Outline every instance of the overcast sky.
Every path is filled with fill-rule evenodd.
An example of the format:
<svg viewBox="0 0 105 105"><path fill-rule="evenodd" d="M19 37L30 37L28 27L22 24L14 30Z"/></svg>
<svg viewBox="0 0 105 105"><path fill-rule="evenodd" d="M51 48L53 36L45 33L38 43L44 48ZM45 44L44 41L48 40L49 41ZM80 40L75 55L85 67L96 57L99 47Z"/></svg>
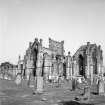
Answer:
<svg viewBox="0 0 105 105"><path fill-rule="evenodd" d="M55 40L59 41L64 40L64 47L67 55L68 50L72 53L70 54L73 55L79 47L89 41L92 43L96 43L98 45L100 44L102 47L104 56L105 58L105 5L105 0L0 0L0 63L5 61L9 61L15 64L17 63L18 59L18 55L19 55L23 56L27 48L30 41L34 41L35 37L42 38L44 46L48 47L48 38L50 37Z"/></svg>

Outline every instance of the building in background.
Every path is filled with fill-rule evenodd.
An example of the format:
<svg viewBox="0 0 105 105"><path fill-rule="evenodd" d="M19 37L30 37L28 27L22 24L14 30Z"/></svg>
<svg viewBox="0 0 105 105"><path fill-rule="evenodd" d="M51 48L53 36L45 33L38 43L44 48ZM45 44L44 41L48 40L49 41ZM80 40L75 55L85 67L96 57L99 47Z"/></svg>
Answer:
<svg viewBox="0 0 105 105"><path fill-rule="evenodd" d="M12 64L9 62L3 62L5 63L1 63L0 68L0 78L5 79L6 79L10 80L15 78L16 76L17 65Z"/></svg>
<svg viewBox="0 0 105 105"><path fill-rule="evenodd" d="M67 56L63 53L65 52L64 47L64 41L58 42L60 41L56 41L50 38L49 39L49 45L48 47L44 47L43 45L43 41L42 39L38 40L38 38L35 38L34 42L30 42L28 47L24 56L24 57L23 61L19 55L18 66L18 68L15 74L19 73L23 75L22 76L28 80L29 80L30 76L30 74L34 77L37 75L42 76L47 80L53 77L59 76L64 77L67 79L69 79L73 77L81 76L89 78L91 78L91 81L93 81L94 74L95 75L101 75L105 74L105 70L103 66L103 54L100 44L98 47L96 44L92 44L89 42L88 41L86 45L82 45L76 52L72 57L69 51Z"/></svg>
<svg viewBox="0 0 105 105"><path fill-rule="evenodd" d="M69 79L73 76L79 76L79 75L93 79L93 75L100 75L104 73L103 64L103 57L102 50L100 45L98 46L95 44L90 44L90 42L87 42L87 45L84 45L79 48L73 56L70 55L70 52L68 52L68 55L64 55L64 41L59 42L54 40L50 38L49 39L49 47L47 48L43 46L43 41L42 39L38 40L39 39L35 38L34 43L30 42L29 45L28 49L26 50L26 54L24 55L24 59L22 63L23 64L24 72L25 75L28 80L29 78L30 71L34 77L36 74L41 75L43 75L46 79L52 76L63 76L67 78L65 79Z"/></svg>

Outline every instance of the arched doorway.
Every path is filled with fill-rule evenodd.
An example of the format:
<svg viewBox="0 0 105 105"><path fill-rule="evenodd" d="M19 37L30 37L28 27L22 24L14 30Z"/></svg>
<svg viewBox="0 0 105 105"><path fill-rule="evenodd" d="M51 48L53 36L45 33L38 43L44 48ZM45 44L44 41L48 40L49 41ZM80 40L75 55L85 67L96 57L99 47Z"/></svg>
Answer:
<svg viewBox="0 0 105 105"><path fill-rule="evenodd" d="M80 54L78 59L79 69L79 75L84 76L85 76L85 72L84 63L84 57Z"/></svg>

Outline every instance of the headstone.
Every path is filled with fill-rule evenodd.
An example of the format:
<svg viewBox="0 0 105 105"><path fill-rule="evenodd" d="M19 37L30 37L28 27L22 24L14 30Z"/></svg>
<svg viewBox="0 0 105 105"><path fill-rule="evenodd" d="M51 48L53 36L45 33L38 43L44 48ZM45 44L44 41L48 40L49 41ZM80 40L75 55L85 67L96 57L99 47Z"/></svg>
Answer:
<svg viewBox="0 0 105 105"><path fill-rule="evenodd" d="M74 78L72 78L72 82L71 83L72 87L71 87L74 92L76 88L76 79Z"/></svg>
<svg viewBox="0 0 105 105"><path fill-rule="evenodd" d="M91 86L91 92L98 95L99 94L99 90L98 81L98 77L96 75L94 78L93 84Z"/></svg>
<svg viewBox="0 0 105 105"><path fill-rule="evenodd" d="M104 81L101 79L99 82L99 95L104 95L105 90Z"/></svg>
<svg viewBox="0 0 105 105"><path fill-rule="evenodd" d="M77 96L76 95L75 100L83 102L89 102L90 100L90 87L88 81L84 81L84 84L83 81L81 85L83 85L84 89L83 90L83 94L79 95L81 96Z"/></svg>
<svg viewBox="0 0 105 105"><path fill-rule="evenodd" d="M85 100L90 100L90 87L85 87L84 90L84 97L83 95L84 100L87 99Z"/></svg>
<svg viewBox="0 0 105 105"><path fill-rule="evenodd" d="M42 93L43 91L43 77L42 76L38 76L37 79L37 87L36 92L38 93Z"/></svg>
<svg viewBox="0 0 105 105"><path fill-rule="evenodd" d="M70 78L69 83L69 89L72 90L72 80Z"/></svg>
<svg viewBox="0 0 105 105"><path fill-rule="evenodd" d="M15 82L17 85L21 84L21 75L17 75L16 78Z"/></svg>
<svg viewBox="0 0 105 105"><path fill-rule="evenodd" d="M34 78L32 74L30 74L28 82L28 86L33 88L34 86L35 79Z"/></svg>

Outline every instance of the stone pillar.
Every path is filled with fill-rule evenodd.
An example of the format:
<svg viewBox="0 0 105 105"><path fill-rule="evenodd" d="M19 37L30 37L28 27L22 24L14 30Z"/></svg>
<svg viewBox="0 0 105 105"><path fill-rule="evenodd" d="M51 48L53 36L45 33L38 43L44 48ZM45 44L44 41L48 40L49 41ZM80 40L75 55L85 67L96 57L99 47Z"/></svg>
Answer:
<svg viewBox="0 0 105 105"><path fill-rule="evenodd" d="M19 54L18 63L18 73L20 73L21 69L21 56Z"/></svg>
<svg viewBox="0 0 105 105"><path fill-rule="evenodd" d="M103 76L100 76L100 79L98 84L99 90L99 95L105 95L105 82L103 81L105 81Z"/></svg>
<svg viewBox="0 0 105 105"><path fill-rule="evenodd" d="M100 76L101 72L101 64L99 62L98 67L98 73Z"/></svg>
<svg viewBox="0 0 105 105"><path fill-rule="evenodd" d="M37 58L37 62L36 75L36 92L34 93L42 93L43 91L43 80L42 71L43 57L43 53L41 51L41 47L39 45L39 51L38 49L39 52Z"/></svg>
<svg viewBox="0 0 105 105"><path fill-rule="evenodd" d="M103 62L104 61L100 60L99 68L100 70L100 74L103 75Z"/></svg>
<svg viewBox="0 0 105 105"><path fill-rule="evenodd" d="M72 78L72 59L70 55L70 52L68 52L67 61L67 65L66 63L67 67L66 65L66 71L67 79Z"/></svg>
<svg viewBox="0 0 105 105"><path fill-rule="evenodd" d="M74 76L78 75L77 74L77 64L75 59L73 63L75 64L73 64L74 68Z"/></svg>
<svg viewBox="0 0 105 105"><path fill-rule="evenodd" d="M86 71L87 69L86 73L86 77L89 78L90 78L90 57L91 56L87 55L87 65L86 69L87 67Z"/></svg>
<svg viewBox="0 0 105 105"><path fill-rule="evenodd" d="M105 73L103 64L102 66L102 74L104 74Z"/></svg>
<svg viewBox="0 0 105 105"><path fill-rule="evenodd" d="M45 55L45 59L44 66L44 76L46 81L48 79L49 71L50 65L49 67L50 63L47 55Z"/></svg>
<svg viewBox="0 0 105 105"><path fill-rule="evenodd" d="M91 78L91 84L93 84L93 65L90 66L90 70L91 76L90 74Z"/></svg>
<svg viewBox="0 0 105 105"><path fill-rule="evenodd" d="M63 62L59 62L59 69L58 67L59 71L59 75L62 76L63 76L63 71L64 73L63 68L64 70L63 66Z"/></svg>
<svg viewBox="0 0 105 105"><path fill-rule="evenodd" d="M93 62L91 57L90 64L90 73L91 85L93 82Z"/></svg>
<svg viewBox="0 0 105 105"><path fill-rule="evenodd" d="M87 52L86 50L87 62L86 73L86 77L89 78L90 78L90 50L89 52L90 46L90 42L87 42Z"/></svg>
<svg viewBox="0 0 105 105"><path fill-rule="evenodd" d="M51 77L52 75L52 62L50 61L49 67L50 65L48 73L48 79L50 75Z"/></svg>
<svg viewBox="0 0 105 105"><path fill-rule="evenodd" d="M26 75L26 79L29 80L29 76L30 70L29 71L30 64L30 60L28 58L27 62Z"/></svg>
<svg viewBox="0 0 105 105"><path fill-rule="evenodd" d="M99 45L97 49L97 54L98 52L97 59L97 66L98 74L102 75L103 73L102 69L103 71L102 67L103 69L103 51L101 50L101 46Z"/></svg>
<svg viewBox="0 0 105 105"><path fill-rule="evenodd" d="M103 74L103 65L101 60L99 63L98 61L98 74L101 75Z"/></svg>
<svg viewBox="0 0 105 105"><path fill-rule="evenodd" d="M62 47L62 55L64 55L64 41L61 41Z"/></svg>
<svg viewBox="0 0 105 105"><path fill-rule="evenodd" d="M100 53L101 52L100 56L101 62L101 67L102 75L104 73L103 68L103 51L101 49Z"/></svg>
<svg viewBox="0 0 105 105"><path fill-rule="evenodd" d="M57 75L57 63L55 55L54 57L53 67L54 71L53 74L54 76Z"/></svg>
<svg viewBox="0 0 105 105"><path fill-rule="evenodd" d="M76 63L76 76L80 75L79 74L79 65L80 64Z"/></svg>

